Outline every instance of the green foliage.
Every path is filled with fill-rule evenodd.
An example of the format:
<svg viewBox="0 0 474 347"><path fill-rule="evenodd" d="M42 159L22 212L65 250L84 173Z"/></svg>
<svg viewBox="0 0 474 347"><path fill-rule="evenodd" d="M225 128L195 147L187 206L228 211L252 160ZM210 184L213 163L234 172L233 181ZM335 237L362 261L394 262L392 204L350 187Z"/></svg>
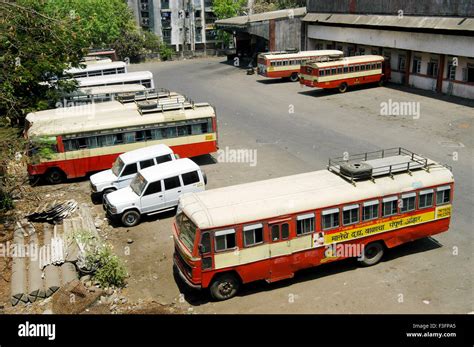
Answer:
<svg viewBox="0 0 474 347"><path fill-rule="evenodd" d="M130 62L134 63L139 61L142 51L144 44L144 38L142 34L138 29L133 31L127 31L123 33L120 37L113 42L110 46L114 48L116 52L119 59L124 60L128 58Z"/></svg>
<svg viewBox="0 0 474 347"><path fill-rule="evenodd" d="M0 188L0 211L5 211L13 209L14 207L13 199L12 199L11 195L4 191L2 190L4 189Z"/></svg>
<svg viewBox="0 0 474 347"><path fill-rule="evenodd" d="M160 37L150 31L144 31L143 33L143 37L144 41L143 48L149 52L159 52L159 51L161 44Z"/></svg>
<svg viewBox="0 0 474 347"><path fill-rule="evenodd" d="M168 46L165 43L161 42L159 49L160 59L164 61L171 59L173 54L173 50Z"/></svg>
<svg viewBox="0 0 474 347"><path fill-rule="evenodd" d="M122 287L125 283L125 279L127 275L126 269L118 257L112 253L110 246L104 246L99 251L97 260L98 262L98 269L94 275L94 279L96 280L104 287L113 285L118 287Z"/></svg>
<svg viewBox="0 0 474 347"><path fill-rule="evenodd" d="M86 51L87 43L86 38L77 18L65 17L53 17L48 14L45 8L46 0L18 0L14 2L0 0L0 119L11 124L21 124L25 115L30 111L45 109L56 102L64 92L69 92L75 88L75 83L57 79L63 76L63 71L71 64L76 67Z"/></svg>
<svg viewBox="0 0 474 347"><path fill-rule="evenodd" d="M218 19L223 19L232 17L240 15L244 9L247 4L247 0L213 0L213 10L215 14Z"/></svg>

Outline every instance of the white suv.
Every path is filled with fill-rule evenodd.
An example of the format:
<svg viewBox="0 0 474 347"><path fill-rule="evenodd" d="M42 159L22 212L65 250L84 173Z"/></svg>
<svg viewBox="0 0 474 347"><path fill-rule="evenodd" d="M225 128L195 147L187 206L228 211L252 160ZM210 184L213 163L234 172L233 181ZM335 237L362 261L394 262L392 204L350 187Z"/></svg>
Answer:
<svg viewBox="0 0 474 347"><path fill-rule="evenodd" d="M93 198L103 194L104 196L109 193L118 189L128 186L138 171L149 167L178 159L177 157L169 147L163 144L158 144L123 153L116 159L111 169L105 170L90 176L90 181Z"/></svg>
<svg viewBox="0 0 474 347"><path fill-rule="evenodd" d="M108 217L112 219L120 219L123 225L129 227L137 225L140 221L142 215L148 215L168 211L174 209L178 204L179 197L183 194L190 192L199 192L205 190L206 177L197 164L191 160L186 158L173 161L147 168L138 172L129 186L110 193L105 196L103 200L103 206Z"/></svg>

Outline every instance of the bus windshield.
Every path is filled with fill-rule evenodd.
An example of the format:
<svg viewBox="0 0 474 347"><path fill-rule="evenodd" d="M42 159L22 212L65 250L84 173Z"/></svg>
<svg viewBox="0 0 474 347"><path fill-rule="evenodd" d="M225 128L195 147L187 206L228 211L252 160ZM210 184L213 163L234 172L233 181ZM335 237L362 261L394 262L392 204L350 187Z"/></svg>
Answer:
<svg viewBox="0 0 474 347"><path fill-rule="evenodd" d="M147 182L145 178L139 173L137 173L135 177L132 181L130 185L131 189L140 197L147 184Z"/></svg>
<svg viewBox="0 0 474 347"><path fill-rule="evenodd" d="M183 242L183 243L189 251L193 251L194 242L196 234L196 227L192 221L183 213L179 213L176 218L176 223L179 230L179 240Z"/></svg>
<svg viewBox="0 0 474 347"><path fill-rule="evenodd" d="M117 158L114 163L111 169L114 175L118 177L122 170L124 166L124 163L120 157L117 157Z"/></svg>

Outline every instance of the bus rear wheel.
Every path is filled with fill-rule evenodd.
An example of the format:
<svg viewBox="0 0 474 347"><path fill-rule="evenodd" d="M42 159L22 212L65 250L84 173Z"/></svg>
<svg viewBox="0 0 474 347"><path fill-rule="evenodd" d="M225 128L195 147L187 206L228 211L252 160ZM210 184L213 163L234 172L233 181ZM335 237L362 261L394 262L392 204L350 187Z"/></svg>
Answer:
<svg viewBox="0 0 474 347"><path fill-rule="evenodd" d="M210 293L212 297L216 300L220 301L229 299L235 296L240 286L240 282L235 275L230 273L226 273L219 276L213 281L210 287Z"/></svg>
<svg viewBox="0 0 474 347"><path fill-rule="evenodd" d="M44 177L46 181L50 184L58 184L63 182L65 178L65 177L64 173L61 170L54 168L52 169L51 169L46 172Z"/></svg>
<svg viewBox="0 0 474 347"><path fill-rule="evenodd" d="M342 93L346 92L347 90L347 85L345 82L341 84L338 88L339 92Z"/></svg>
<svg viewBox="0 0 474 347"><path fill-rule="evenodd" d="M297 82L299 79L298 73L295 72L291 74L289 78L291 82Z"/></svg>
<svg viewBox="0 0 474 347"><path fill-rule="evenodd" d="M367 244L364 248L364 252L363 257L360 261L361 265L367 267L367 266L371 266L377 264L381 259L384 253L384 247L382 243L380 242L374 242Z"/></svg>

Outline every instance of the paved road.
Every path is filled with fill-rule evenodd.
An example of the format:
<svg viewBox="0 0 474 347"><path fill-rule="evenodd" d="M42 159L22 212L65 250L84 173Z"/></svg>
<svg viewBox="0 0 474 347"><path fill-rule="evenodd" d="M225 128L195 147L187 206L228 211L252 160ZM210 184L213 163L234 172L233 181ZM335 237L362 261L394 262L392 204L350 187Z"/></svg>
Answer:
<svg viewBox="0 0 474 347"><path fill-rule="evenodd" d="M175 302L191 311L201 313L362 313L464 313L474 311L473 279L473 156L474 102L460 99L439 97L431 93L396 87L364 87L340 94L300 87L298 83L267 80L226 64L221 57L183 61L134 65L129 70L149 70L154 73L156 86L183 93L196 101L207 101L216 106L219 120L220 147L257 149L258 163L255 167L244 164L213 163L203 158L200 162L209 176L210 188L325 168L328 157L341 155L345 152L354 153L401 146L452 166L456 181L454 212L449 232L401 246L390 251L383 262L371 268L359 268L351 261L337 262L298 273L295 278L272 284L256 283L249 285L234 299L223 302L210 302L206 295L187 291L182 296L170 271L173 245L170 236L171 217L162 215L127 231L119 227L111 239L118 248L124 246L127 238L133 237L132 257L126 258L131 275L128 293L132 299L154 299L164 302ZM419 116L381 116L381 104L390 101L416 102L420 109Z"/></svg>

